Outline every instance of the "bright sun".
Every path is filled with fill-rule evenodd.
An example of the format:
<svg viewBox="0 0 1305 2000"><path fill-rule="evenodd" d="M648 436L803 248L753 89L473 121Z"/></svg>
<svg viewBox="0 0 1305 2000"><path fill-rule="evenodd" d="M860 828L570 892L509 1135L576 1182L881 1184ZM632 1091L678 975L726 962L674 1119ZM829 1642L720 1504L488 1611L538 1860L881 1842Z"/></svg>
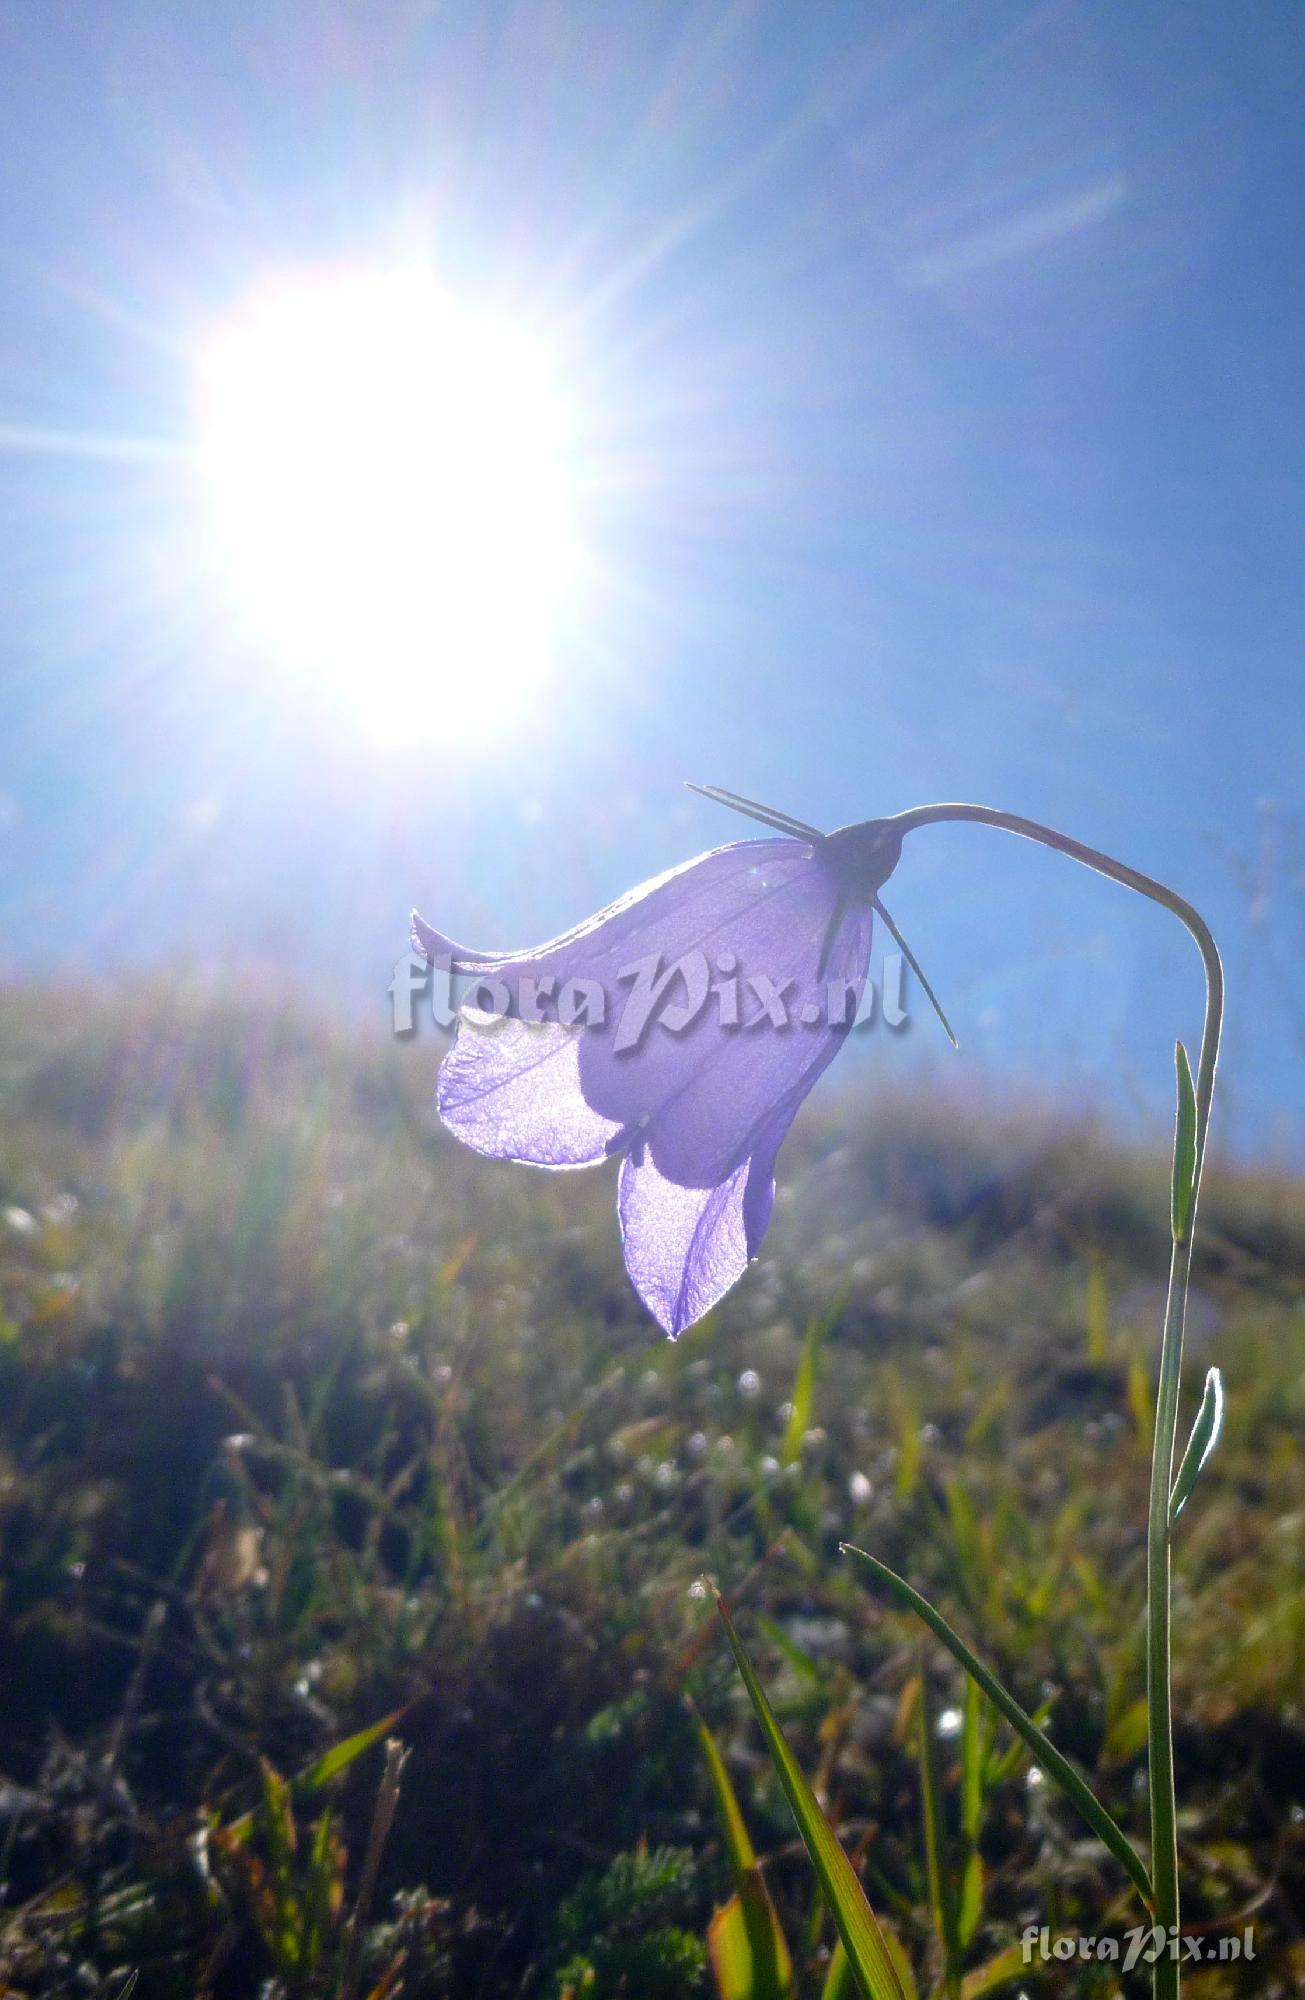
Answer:
<svg viewBox="0 0 1305 2000"><path fill-rule="evenodd" d="M406 272L313 275L262 290L216 331L199 360L200 454L216 512L223 576L259 645L283 666L345 694L382 739L463 738L491 733L506 722L544 675L573 558L565 417L541 355L524 336L456 308L427 275Z"/></svg>

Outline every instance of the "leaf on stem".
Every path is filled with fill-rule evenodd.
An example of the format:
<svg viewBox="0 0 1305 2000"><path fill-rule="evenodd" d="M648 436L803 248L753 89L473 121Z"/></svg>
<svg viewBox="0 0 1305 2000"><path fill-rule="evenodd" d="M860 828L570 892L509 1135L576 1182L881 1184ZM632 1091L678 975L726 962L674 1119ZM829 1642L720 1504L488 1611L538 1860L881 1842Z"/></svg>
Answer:
<svg viewBox="0 0 1305 2000"><path fill-rule="evenodd" d="M1195 1189L1197 1113L1195 1094L1189 1060L1183 1043L1179 1041L1175 1046L1177 1081L1177 1107L1173 1170L1172 1207L1172 1234L1175 1242L1183 1242L1189 1232Z"/></svg>
<svg viewBox="0 0 1305 2000"><path fill-rule="evenodd" d="M1171 1493L1169 1517L1171 1523L1175 1521L1190 1495L1201 1470L1217 1443L1222 1426L1224 1401L1221 1373L1216 1366L1207 1371L1202 1398Z"/></svg>

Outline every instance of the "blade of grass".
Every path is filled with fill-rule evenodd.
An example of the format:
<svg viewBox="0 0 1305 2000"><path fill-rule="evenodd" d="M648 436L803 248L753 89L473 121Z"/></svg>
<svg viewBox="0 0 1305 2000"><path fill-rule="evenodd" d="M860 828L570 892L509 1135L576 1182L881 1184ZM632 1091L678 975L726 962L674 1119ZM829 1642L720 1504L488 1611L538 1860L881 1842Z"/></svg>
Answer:
<svg viewBox="0 0 1305 2000"><path fill-rule="evenodd" d="M300 1902L295 1878L298 1837L292 1809L289 1785L265 1758L261 1760L262 1788L262 1830L266 1843L275 1916L274 1938L268 1941L281 1967L297 1967L301 1961L302 1925Z"/></svg>
<svg viewBox="0 0 1305 2000"><path fill-rule="evenodd" d="M962 1739L962 1825L965 1838L965 1858L959 1916L959 1934L962 1950L969 1948L982 1914L984 1887L983 1864L977 1848L982 1816L984 1781L983 1711L981 1694L975 1682L968 1674L965 1679Z"/></svg>
<svg viewBox="0 0 1305 2000"><path fill-rule="evenodd" d="M983 2000L985 1996L1019 1979L1027 1977L1028 1969L1023 1945L1017 1942L1009 1946L985 1964L972 1970L965 1978L961 1990L962 2000Z"/></svg>
<svg viewBox="0 0 1305 2000"><path fill-rule="evenodd" d="M735 1791L715 1740L700 1717L693 1711L696 1724L711 1778L725 1836L727 1850L736 1879L740 1880L757 1866L757 1858L745 1824Z"/></svg>
<svg viewBox="0 0 1305 2000"><path fill-rule="evenodd" d="M315 1831L309 1855L302 1899L302 1963L309 1972L317 1968L338 1912L343 1876L344 1854L337 1832L334 1813L328 1807L322 1814Z"/></svg>
<svg viewBox="0 0 1305 2000"><path fill-rule="evenodd" d="M968 1854L962 1880L959 1914L959 1937L962 1953L967 1950L976 1932L983 1913L984 1887L983 1865L981 1856L975 1851Z"/></svg>
<svg viewBox="0 0 1305 2000"><path fill-rule="evenodd" d="M822 1679L821 1669L817 1661L793 1639L790 1633L776 1620L759 1611L754 1614L756 1625L768 1641L807 1686L818 1687Z"/></svg>
<svg viewBox="0 0 1305 2000"><path fill-rule="evenodd" d="M1017 1737L1003 1754L991 1757L989 1776L989 1784L992 1789L997 1789L1012 1778L1029 1754L1029 1747L1022 1738ZM1055 1695L1047 1698L1033 1713L1031 1719L1036 1729L1045 1730L1054 1710Z"/></svg>
<svg viewBox="0 0 1305 2000"><path fill-rule="evenodd" d="M962 1739L962 1820L965 1833L971 1845L977 1843L982 1815L984 1750L982 1738L982 1713L978 1686L968 1674L965 1682Z"/></svg>
<svg viewBox="0 0 1305 2000"><path fill-rule="evenodd" d="M912 1610L933 1632L1032 1751L1038 1765L1076 1807L1106 1847L1125 1869L1149 1910L1153 1907L1153 1890L1148 1872L1130 1841L1071 1764L976 1656L942 1616L904 1579L857 1545L842 1543L841 1550L859 1557L904 1608Z"/></svg>
<svg viewBox="0 0 1305 2000"><path fill-rule="evenodd" d="M835 1943L824 1983L821 1989L820 2000L856 2000L857 1986L840 1937ZM913 1972L896 1932L885 1925L880 1927L907 2000L919 2000L918 1989Z"/></svg>
<svg viewBox="0 0 1305 2000"><path fill-rule="evenodd" d="M771 1900L759 1871L753 1870L733 1897L714 1913L708 1932L708 1951L720 2000L793 2000L792 1966Z"/></svg>
<svg viewBox="0 0 1305 2000"><path fill-rule="evenodd" d="M942 1794L934 1740L934 1717L923 1659L918 1668L919 1691L917 1719L920 1779L929 1895L936 1931L944 1950L945 1988L954 2000L958 1991L960 1948L954 1881L948 1862Z"/></svg>
<svg viewBox="0 0 1305 2000"><path fill-rule="evenodd" d="M1104 1260L1099 1251L1089 1252L1087 1312L1087 1357L1090 1364L1104 1367L1108 1358L1109 1312Z"/></svg>
<svg viewBox="0 0 1305 2000"><path fill-rule="evenodd" d="M781 1451L781 1461L786 1465L796 1463L800 1456L804 1437L811 1427L816 1372L820 1351L825 1338L837 1320L846 1298L845 1289L825 1312L813 1314L808 1319L802 1352L795 1377L790 1412Z"/></svg>
<svg viewBox="0 0 1305 2000"><path fill-rule="evenodd" d="M713 1785L737 1890L734 1899L714 1916L707 1941L721 2000L790 2000L793 1988L792 1963L786 1940L763 1877L731 1779L715 1740L690 1703Z"/></svg>
<svg viewBox="0 0 1305 2000"><path fill-rule="evenodd" d="M906 2000L893 1959L860 1882L820 1808L782 1732L748 1658L723 1599L716 1592L716 1602L726 1635L787 1797L854 1972L864 2000Z"/></svg>
<svg viewBox="0 0 1305 2000"><path fill-rule="evenodd" d="M407 1712L407 1708L401 1708L335 1744L291 1781L291 1792L298 1796L320 1790L382 1737L388 1734ZM229 1837L238 1840L247 1839L255 1822L252 1810L241 1815L224 1830Z"/></svg>
<svg viewBox="0 0 1305 2000"><path fill-rule="evenodd" d="M820 2000L857 2000L857 1987L840 1937L835 1944L821 1992Z"/></svg>
<svg viewBox="0 0 1305 2000"><path fill-rule="evenodd" d="M923 1456L923 1441L920 1419L913 1402L907 1398L899 1414L896 1489L898 1498L903 1502L911 1498L918 1483Z"/></svg>
<svg viewBox="0 0 1305 2000"><path fill-rule="evenodd" d="M1129 1359L1126 1389L1128 1405L1136 1428L1139 1453L1144 1456L1150 1456L1154 1424L1149 1379L1145 1363L1139 1353L1134 1352Z"/></svg>
<svg viewBox="0 0 1305 2000"><path fill-rule="evenodd" d="M296 1790L316 1791L353 1762L376 1742L391 1732L407 1711L399 1709L335 1744L294 1780Z"/></svg>

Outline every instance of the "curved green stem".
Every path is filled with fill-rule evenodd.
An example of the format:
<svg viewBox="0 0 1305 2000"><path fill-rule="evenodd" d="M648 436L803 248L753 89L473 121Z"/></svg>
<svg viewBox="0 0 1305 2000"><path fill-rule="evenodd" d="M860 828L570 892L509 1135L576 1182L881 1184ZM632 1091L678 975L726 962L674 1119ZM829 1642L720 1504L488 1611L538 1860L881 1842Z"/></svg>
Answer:
<svg viewBox="0 0 1305 2000"><path fill-rule="evenodd" d="M1095 849L1035 821L987 807L964 804L944 804L911 809L883 822L901 835L930 824L966 822L990 825L1041 843L1155 901L1180 919L1193 938L1204 962L1206 1005L1195 1089L1196 1129L1191 1201L1184 1231L1174 1239L1160 1360L1148 1511L1147 1572L1147 1681L1152 1877L1157 1925L1177 1937L1180 1917L1172 1734L1169 1499L1172 1483L1186 1303L1197 1202L1204 1161L1223 1016L1224 986L1221 960L1210 930L1193 906L1165 885ZM1166 1951L1153 1966L1153 1990L1157 2000L1175 2000L1179 1990L1178 1961Z"/></svg>

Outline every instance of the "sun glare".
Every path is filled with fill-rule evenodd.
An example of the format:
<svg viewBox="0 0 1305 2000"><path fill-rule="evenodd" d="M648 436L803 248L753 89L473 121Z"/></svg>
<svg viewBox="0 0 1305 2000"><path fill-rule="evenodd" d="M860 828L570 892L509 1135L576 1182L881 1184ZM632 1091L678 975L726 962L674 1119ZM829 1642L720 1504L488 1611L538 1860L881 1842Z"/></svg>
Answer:
<svg viewBox="0 0 1305 2000"><path fill-rule="evenodd" d="M541 354L521 333L458 309L425 274L356 274L306 277L260 292L218 329L201 356L198 372L200 453L215 511L222 575L251 637L278 666L349 697L374 734L386 740L482 737L507 723L545 676L572 559L565 416Z"/></svg>

